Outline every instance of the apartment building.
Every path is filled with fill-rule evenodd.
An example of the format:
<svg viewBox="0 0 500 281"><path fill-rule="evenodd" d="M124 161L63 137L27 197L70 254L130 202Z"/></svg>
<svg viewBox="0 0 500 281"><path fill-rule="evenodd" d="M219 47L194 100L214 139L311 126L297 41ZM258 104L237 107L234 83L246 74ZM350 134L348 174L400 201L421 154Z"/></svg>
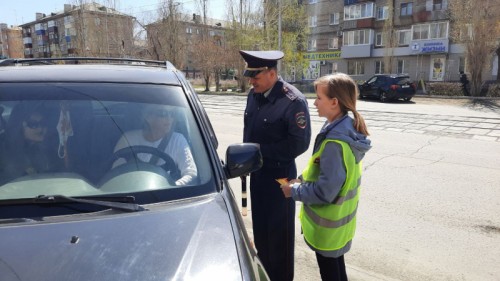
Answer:
<svg viewBox="0 0 500 281"><path fill-rule="evenodd" d="M198 62L203 55L198 52L198 46L202 40L207 38L212 42L220 46L226 45L225 34L226 28L224 27L227 23L225 21L209 18L204 19L199 15L195 14L191 15L179 14L171 18L166 18L150 24L146 26L147 35L149 47L155 50L151 59L168 60L172 62L175 66L184 71L189 78L201 78L200 65L199 67Z"/></svg>
<svg viewBox="0 0 500 281"><path fill-rule="evenodd" d="M22 41L24 48L24 57L29 58L52 57L79 56L110 57L123 57L131 55L133 48L133 17L96 3L91 3L77 6L65 3L63 11L48 15L36 12L36 20L22 25Z"/></svg>
<svg viewBox="0 0 500 281"><path fill-rule="evenodd" d="M9 26L4 23L0 23L0 59L5 58L22 58L23 56L22 33L21 28L16 26L7 27Z"/></svg>
<svg viewBox="0 0 500 281"><path fill-rule="evenodd" d="M308 0L308 11L310 32L305 57L310 63L303 76L307 79L314 79L322 75L338 71L347 73L356 80L365 80L377 73L408 73L413 80L435 81L459 81L459 71L465 70L465 58L463 45L454 43L450 35L451 24L448 12L448 0L377 0L373 1L359 0ZM493 79L496 69L484 78Z"/></svg>

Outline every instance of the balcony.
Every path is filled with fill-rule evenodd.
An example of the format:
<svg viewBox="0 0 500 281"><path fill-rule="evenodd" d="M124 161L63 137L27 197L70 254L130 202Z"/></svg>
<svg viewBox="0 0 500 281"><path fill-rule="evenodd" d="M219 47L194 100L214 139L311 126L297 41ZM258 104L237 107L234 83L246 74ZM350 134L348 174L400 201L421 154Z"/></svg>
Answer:
<svg viewBox="0 0 500 281"><path fill-rule="evenodd" d="M374 27L374 18L367 18L363 19L360 19L356 21L356 28L361 29L373 29Z"/></svg>

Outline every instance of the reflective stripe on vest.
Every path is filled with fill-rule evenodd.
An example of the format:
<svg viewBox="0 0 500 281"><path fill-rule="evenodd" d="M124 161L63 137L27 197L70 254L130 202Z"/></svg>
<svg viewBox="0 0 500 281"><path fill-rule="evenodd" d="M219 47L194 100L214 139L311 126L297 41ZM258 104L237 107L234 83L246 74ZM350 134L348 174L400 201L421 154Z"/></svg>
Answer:
<svg viewBox="0 0 500 281"><path fill-rule="evenodd" d="M321 251L334 251L344 248L354 236L356 225L356 214L358 205L359 193L359 189L361 178L361 163L356 163L355 158L349 144L340 140L325 139L320 146L317 152L313 154L306 169L302 172L302 177L305 182L314 182L318 180L320 169L320 159L325 147L328 142L335 142L341 145L344 165L347 173L345 182L338 195L331 204L323 204L307 205L303 204L299 215L303 231L304 237L309 245Z"/></svg>

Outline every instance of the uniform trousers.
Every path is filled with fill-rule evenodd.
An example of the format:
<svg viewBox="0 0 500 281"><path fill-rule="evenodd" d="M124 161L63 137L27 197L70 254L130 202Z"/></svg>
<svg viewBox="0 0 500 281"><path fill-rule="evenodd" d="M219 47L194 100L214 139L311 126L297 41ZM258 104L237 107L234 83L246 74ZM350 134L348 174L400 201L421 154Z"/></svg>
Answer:
<svg viewBox="0 0 500 281"><path fill-rule="evenodd" d="M295 202L290 198L285 198L280 188L280 184L274 181L279 178L296 178L296 168L294 163L287 167L281 168L263 168L251 174L250 187L252 220L254 241L258 256L272 281L277 281L284 280L288 281L293 280L294 274L294 247L295 225Z"/></svg>

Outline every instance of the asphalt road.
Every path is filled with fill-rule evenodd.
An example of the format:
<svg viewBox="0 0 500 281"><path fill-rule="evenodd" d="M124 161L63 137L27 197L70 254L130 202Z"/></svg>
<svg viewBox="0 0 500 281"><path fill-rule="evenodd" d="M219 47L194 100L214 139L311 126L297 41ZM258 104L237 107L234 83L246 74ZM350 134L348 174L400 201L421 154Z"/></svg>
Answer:
<svg viewBox="0 0 500 281"><path fill-rule="evenodd" d="M500 108L497 102L485 101L420 99L414 101L382 104L374 101L360 101L357 106L367 122L374 148L365 156L361 198L358 213L358 227L352 250L345 256L349 280L500 280L500 190ZM228 144L241 142L245 97L199 95L211 119L219 140L219 156L223 159ZM295 280L320 280L314 254L304 243L299 230L301 224L296 220L296 258ZM313 135L318 132L324 120L318 117L311 98L309 102L311 112ZM296 159L299 170L303 169L311 153L311 149ZM231 183L236 198L240 198L240 181L232 178ZM250 214L244 218L250 237L252 233Z"/></svg>

